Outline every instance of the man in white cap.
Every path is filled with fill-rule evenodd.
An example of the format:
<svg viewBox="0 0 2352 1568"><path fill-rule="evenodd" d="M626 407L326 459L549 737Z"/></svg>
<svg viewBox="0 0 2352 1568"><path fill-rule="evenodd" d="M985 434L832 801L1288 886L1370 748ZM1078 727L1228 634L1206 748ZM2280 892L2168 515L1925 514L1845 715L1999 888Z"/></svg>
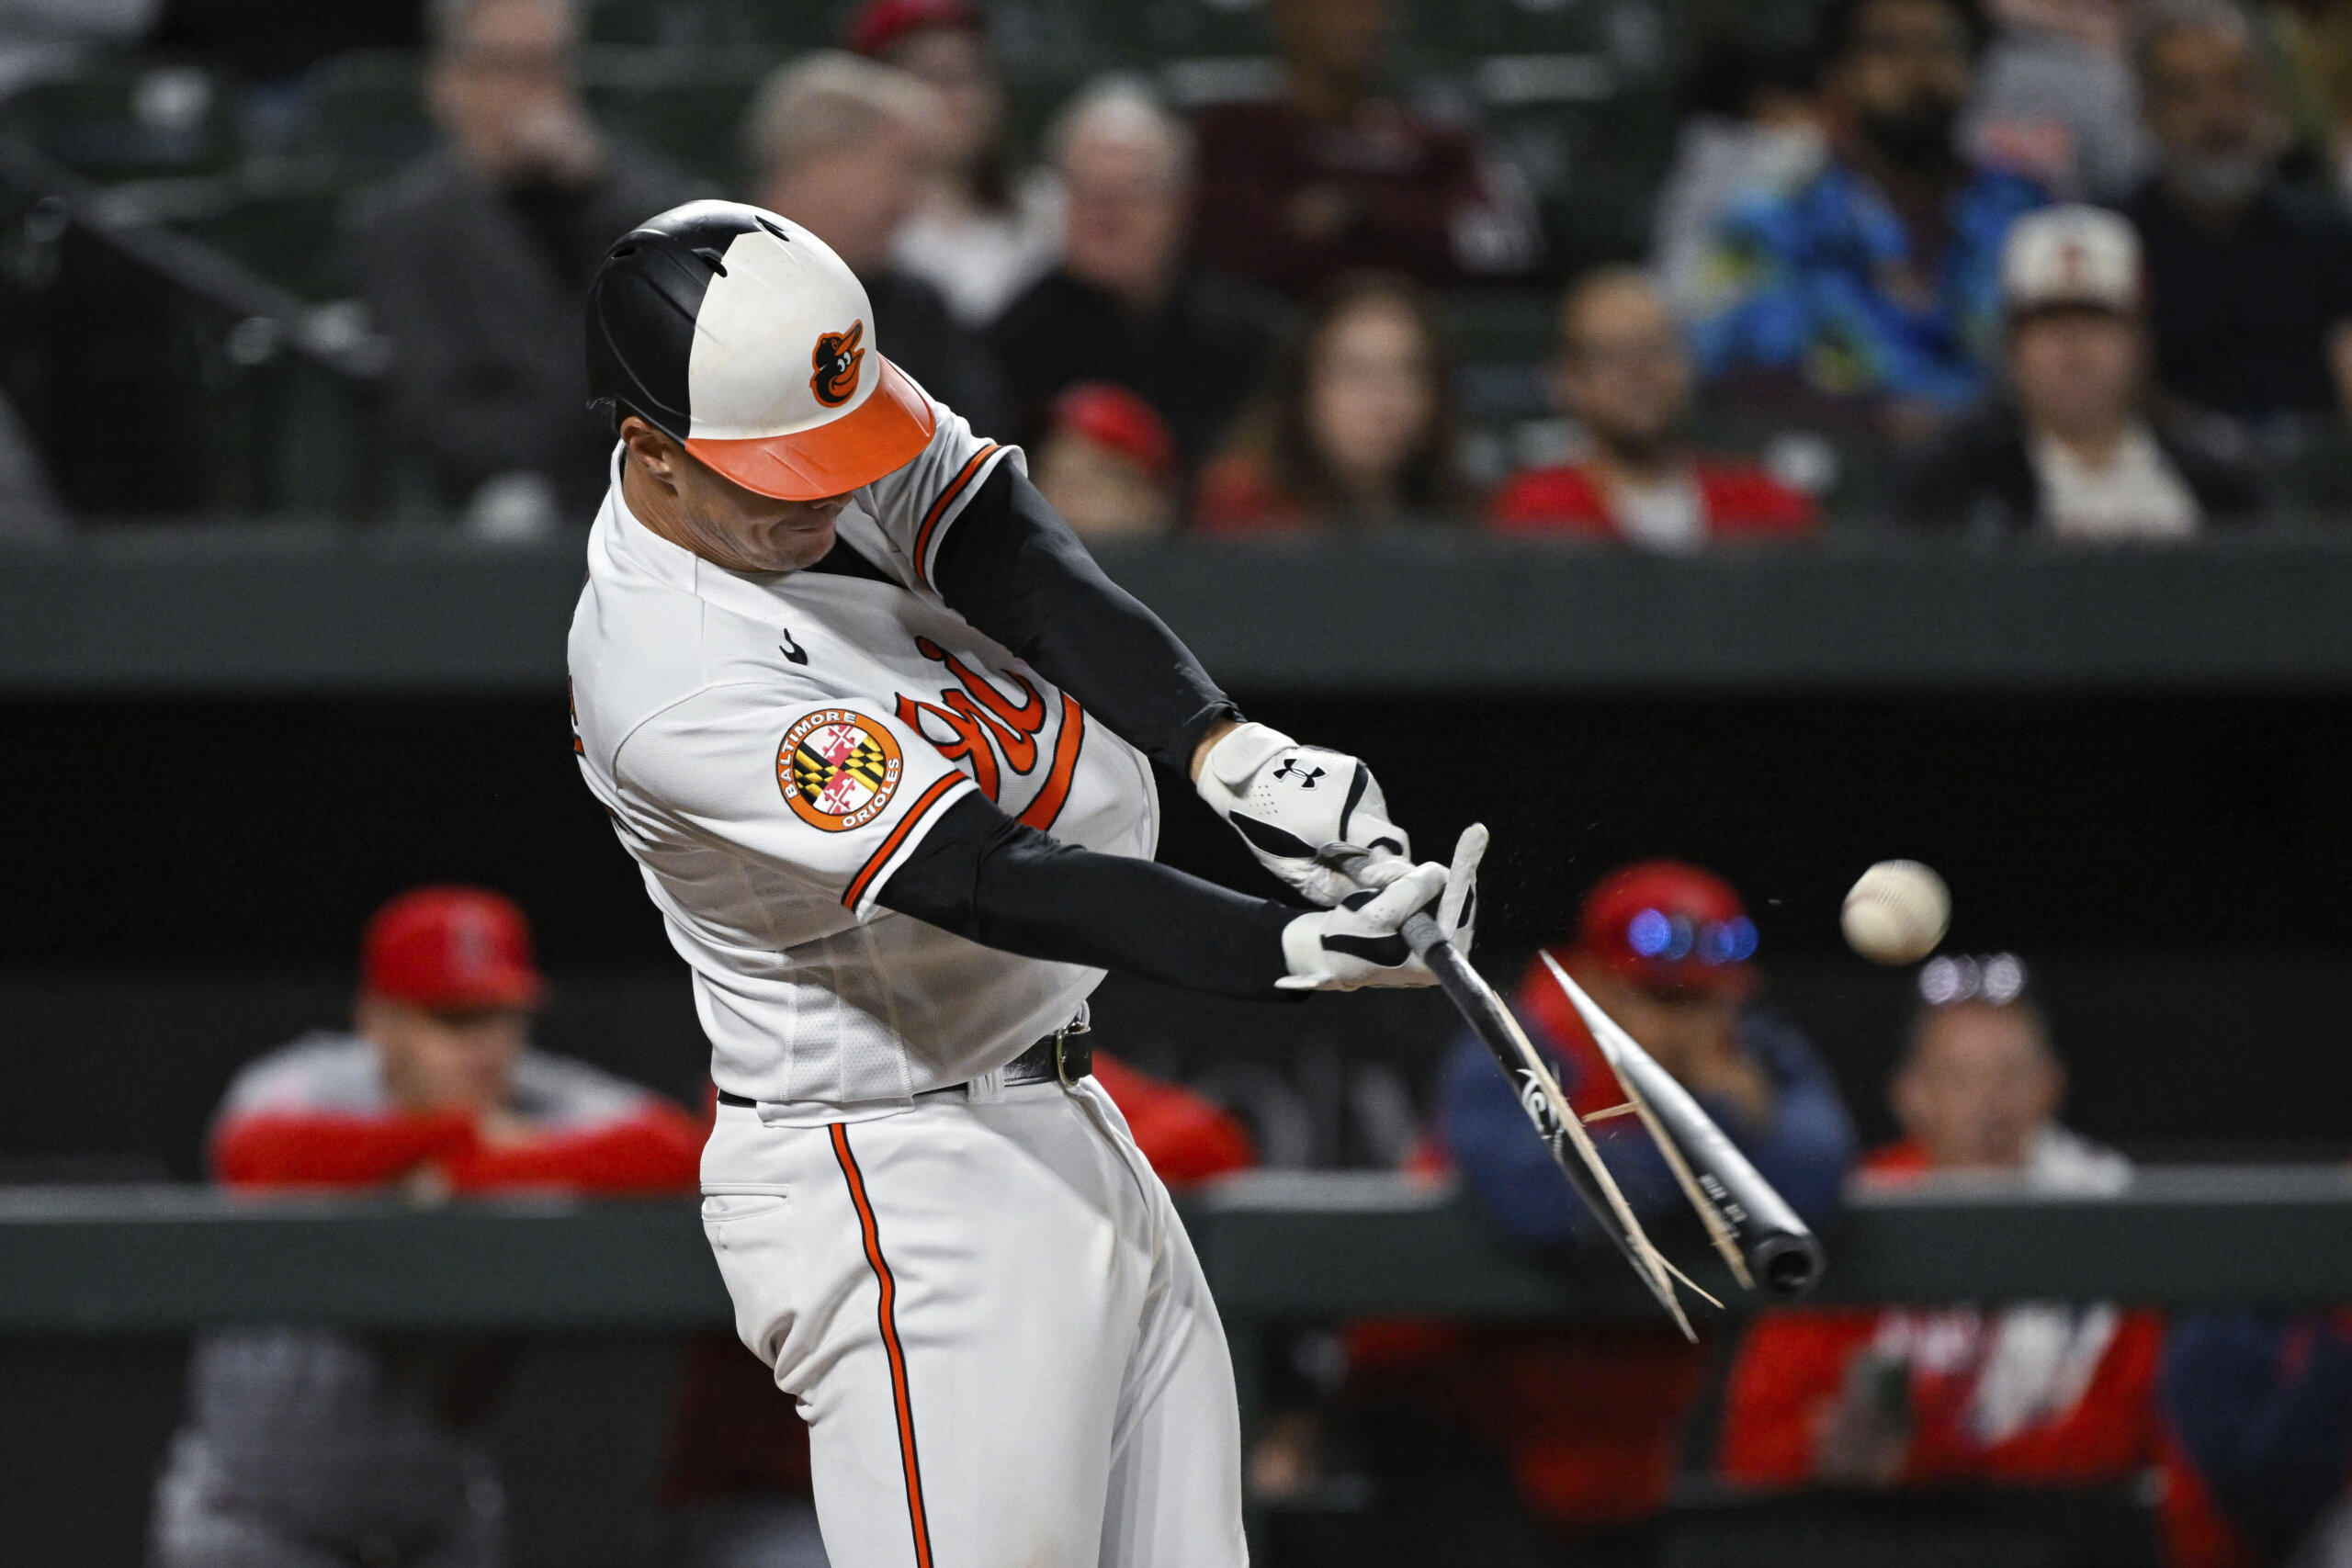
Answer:
<svg viewBox="0 0 2352 1568"><path fill-rule="evenodd" d="M2254 481L2244 467L2151 418L2145 403L2147 342L2141 246L2130 221L2110 210L2068 204L2019 217L2006 238L2001 269L2008 396L1963 419L1895 475L1892 509L1897 520L1992 533L2034 532L2079 542L2189 538L2208 524L2243 519L2257 503Z"/></svg>
<svg viewBox="0 0 2352 1568"><path fill-rule="evenodd" d="M1432 981L1397 933L1419 908L1466 941L1476 853L1416 866L1365 765L1246 722L1169 629L1108 581L1027 480L1020 453L984 440L884 358L855 276L808 231L752 207L699 202L662 215L616 242L589 291L589 380L611 405L619 444L570 643L578 754L693 975L721 1104L703 1164L706 1227L735 1304L739 1332L808 1417L816 1504L833 1568L1001 1564L1209 1567L1243 1562L1235 1389L1215 1308L1169 1199L1089 1074L1084 999L1108 968L1245 998ZM1238 895L1151 863L1159 815L1150 761L1179 771L1313 910Z"/></svg>

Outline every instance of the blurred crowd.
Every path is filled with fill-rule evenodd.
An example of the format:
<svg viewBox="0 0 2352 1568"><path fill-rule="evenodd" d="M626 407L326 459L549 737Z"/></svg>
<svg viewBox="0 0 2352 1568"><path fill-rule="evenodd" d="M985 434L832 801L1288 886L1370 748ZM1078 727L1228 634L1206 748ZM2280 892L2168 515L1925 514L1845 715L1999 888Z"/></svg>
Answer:
<svg viewBox="0 0 2352 1568"><path fill-rule="evenodd" d="M599 126L581 85L582 15L572 0L432 0L423 96L438 144L346 212L342 269L392 355L383 418L442 506L490 538L537 537L583 518L605 482L608 434L583 406L577 303L604 247L638 218L699 195L752 198L823 236L866 283L879 349L986 433L1022 445L1039 485L1081 531L1099 537L1399 525L1592 537L1662 551L1814 534L1831 512L1939 531L2165 541L2312 507L2309 455L2344 443L2352 356L2352 6L2330 0L1841 0L1718 15L1690 46L1673 162L1653 197L1652 254L1566 276L1508 142L1396 94L1393 0L1268 0L1280 74L1267 95L1177 111L1139 74L1098 77L1060 105L1032 148L1016 138L985 0L865 0L831 48L784 62L758 87L741 128L741 188L720 191ZM1551 416L1475 440L1459 413L1458 301L1561 284L1545 380Z"/></svg>
<svg viewBox="0 0 2352 1568"><path fill-rule="evenodd" d="M2256 14L2219 0L1834 0L1802 39L1719 32L1701 53L1707 103L1690 115L1658 205L1656 254L1575 277L1561 295L1549 383L1562 436L1551 461L1474 474L1454 410L1455 351L1431 290L1540 276L1542 238L1520 179L1491 147L1384 94L1385 0L1273 0L1281 94L1178 116L1136 77L1095 81L1055 116L1034 167L1013 162L986 14L969 0L869 0L835 49L781 65L759 90L743 131L752 197L824 237L867 283L881 349L979 427L1023 445L1041 487L1081 531L1100 536L1420 525L1605 538L1667 552L1815 531L1839 441L1883 453L1884 513L1922 527L2091 540L2178 539L2263 513L2266 457L2341 418L2352 386L2352 221L2342 203L2350 99L2298 135L2290 106L2333 103L2328 7ZM569 66L577 27L565 0L447 0L436 7L430 101L447 144L356 220L352 250L373 317L395 346L398 417L477 525L499 534L582 514L605 479L602 433L585 412L567 341L583 274L625 218L697 193L596 130ZM1707 427L1810 433L1765 462L1701 438Z"/></svg>
<svg viewBox="0 0 2352 1568"><path fill-rule="evenodd" d="M1246 1476L1270 1559L1301 1568L1641 1568L1665 1561L1670 1507L1701 1493L1725 1500L1940 1499L1982 1510L1985 1495L2100 1497L2147 1522L2167 1568L2329 1564L2352 1549L2352 1320L2340 1312L2163 1314L2122 1304L2024 1303L1776 1309L1748 1323L1710 1315L1692 1343L1662 1319L1556 1325L1385 1319L1300 1330L1265 1373ZM1689 1091L1808 1223L1826 1228L1849 1191L1949 1189L2112 1196L2132 1182L2130 1161L2064 1125L2067 1071L2026 963L2009 953L1929 960L1884 1093L1900 1137L1865 1153L1838 1084L1798 1024L1775 1008L1740 893L1703 867L1664 859L1621 867L1589 889L1575 927L1528 966L1509 1002L1559 1077L1634 1209L1668 1251L1695 1258L1706 1242L1656 1143L1620 1110L1629 1098L1543 957L1552 957ZM398 896L365 929L352 1021L265 1054L237 1074L215 1116L208 1147L217 1179L241 1191L330 1190L425 1201L526 1190L620 1195L694 1191L710 1118L532 1042L546 991L524 912L490 890L435 886ZM324 1568L330 1562L495 1568L511 1560L502 1481L484 1438L523 1347L521 1340L271 1324L211 1331L192 1356L187 1414L158 1478L151 1531L155 1568ZM718 1330L689 1344L667 1418L661 1494L678 1568L823 1568L802 1416L732 1334ZM1468 1033L1440 1048L1428 1122L1401 1164L1409 1181L1459 1183L1512 1248L1614 1272L1612 1245L1568 1190L1484 1045ZM1094 1068L1160 1179L1180 1190L1256 1164L1251 1129L1234 1111L1097 1049ZM1758 1548L1757 1562L1840 1562L1834 1528L1816 1518L1797 1554ZM2092 1561L2149 1561L2126 1541Z"/></svg>
<svg viewBox="0 0 2352 1568"><path fill-rule="evenodd" d="M2161 1558L2172 1568L2339 1562L2352 1537L2352 1328L2341 1314L2163 1316L2110 1303L1772 1310L1744 1329L1708 1325L1693 1345L1667 1325L1511 1325L1403 1319L1359 1323L1295 1361L1304 1369L1250 1456L1249 1482L1261 1503L1310 1502L1340 1489L1364 1501L1350 1527L1286 1540L1300 1562L1505 1568L1650 1564L1663 1561L1669 1503L1715 1499L1944 1499L1983 1517L1986 1495L2108 1495L2153 1509ZM1611 873L1588 894L1575 931L1546 951L1701 1102L1764 1177L1815 1227L1829 1223L1844 1191L1936 1189L2112 1195L2131 1183L2131 1162L2063 1123L2067 1072L2025 963L2012 953L1936 957L1918 970L1917 1005L1885 1092L1900 1138L1863 1153L1838 1087L1799 1027L1770 1005L1753 925L1736 889L1701 866L1655 860ZM1442 1066L1430 1125L1405 1168L1423 1179L1458 1179L1511 1243L1538 1256L1613 1264L1611 1244L1565 1186L1484 1045L1465 1033ZM1654 1143L1633 1121L1607 1116L1629 1098L1540 957L1510 1000L1556 1072L1636 1213L1669 1249L1703 1249L1700 1228ZM1879 1551L1817 1517L1791 1542L1757 1537L1736 1560L1833 1562ZM2051 1561L2141 1561L2108 1549L2055 1548ZM2009 1548L1951 1561L2025 1561Z"/></svg>

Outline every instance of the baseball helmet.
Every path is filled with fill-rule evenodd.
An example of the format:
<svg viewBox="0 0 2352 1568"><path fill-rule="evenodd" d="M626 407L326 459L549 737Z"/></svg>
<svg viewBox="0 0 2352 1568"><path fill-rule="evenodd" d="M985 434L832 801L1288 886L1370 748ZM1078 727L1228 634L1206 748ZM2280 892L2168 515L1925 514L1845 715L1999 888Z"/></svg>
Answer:
<svg viewBox="0 0 2352 1568"><path fill-rule="evenodd" d="M818 500L860 489L915 458L930 441L936 423L925 394L879 353L868 296L852 270L815 235L778 215L744 204L708 200L675 207L616 241L590 283L586 308L587 372L592 395L648 421L718 473L759 494L787 501Z"/></svg>
<svg viewBox="0 0 2352 1568"><path fill-rule="evenodd" d="M1757 931L1733 886L1714 874L1680 861L1657 860L1626 866L1605 877L1588 896L1579 919L1578 946L1641 989L1668 994L1706 992L1744 996L1754 990L1755 977L1749 963L1757 948Z"/></svg>
<svg viewBox="0 0 2352 1568"><path fill-rule="evenodd" d="M437 1010L536 1007L544 999L546 986L534 963L529 923L518 906L503 895L481 888L445 886L413 889L392 899L370 919L362 939L362 986L368 993Z"/></svg>

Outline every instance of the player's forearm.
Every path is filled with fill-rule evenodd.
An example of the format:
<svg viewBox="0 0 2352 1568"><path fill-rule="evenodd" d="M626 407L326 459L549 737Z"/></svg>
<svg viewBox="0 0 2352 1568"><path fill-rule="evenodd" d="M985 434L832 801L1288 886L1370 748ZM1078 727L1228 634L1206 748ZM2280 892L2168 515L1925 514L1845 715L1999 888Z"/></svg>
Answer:
<svg viewBox="0 0 2352 1568"><path fill-rule="evenodd" d="M452 1187L461 1191L541 1185L603 1193L656 1192L691 1188L696 1180L704 1128L682 1111L658 1103L615 1123L587 1130L549 1134L510 1146L472 1145L449 1162Z"/></svg>
<svg viewBox="0 0 2352 1568"><path fill-rule="evenodd" d="M450 1155L469 1145L474 1136L470 1114L453 1111L411 1114L368 1115L303 1111L263 1111L234 1115L223 1121L212 1139L212 1161L219 1179L234 1186L369 1186L390 1182L427 1161Z"/></svg>
<svg viewBox="0 0 2352 1568"><path fill-rule="evenodd" d="M1197 990L1256 998L1282 997L1274 984L1290 972L1283 952L1283 932L1299 911L1266 900L1244 897L1159 863L1062 844L1004 816L980 795L970 795L952 807L878 894L881 905L992 948L1029 957L1111 969Z"/></svg>
<svg viewBox="0 0 2352 1568"><path fill-rule="evenodd" d="M1111 581L1033 485L1008 464L1000 464L983 483L940 547L933 575L943 597L978 629L1001 643L1080 702L1115 733L1169 768L1190 776L1204 739L1239 714L1180 639L1152 612Z"/></svg>

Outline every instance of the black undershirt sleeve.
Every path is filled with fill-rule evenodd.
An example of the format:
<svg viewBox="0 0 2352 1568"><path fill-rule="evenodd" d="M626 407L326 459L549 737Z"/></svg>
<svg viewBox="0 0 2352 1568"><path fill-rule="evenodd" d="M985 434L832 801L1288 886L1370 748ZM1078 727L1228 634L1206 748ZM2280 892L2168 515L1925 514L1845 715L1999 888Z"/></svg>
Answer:
<svg viewBox="0 0 2352 1568"><path fill-rule="evenodd" d="M1295 997L1273 987L1289 971L1283 949L1283 931L1301 911L1233 892L1154 862L1093 852L1060 842L1012 818L974 791L950 806L876 896L882 905L986 946L1023 956L1114 970L1196 990L1259 999Z"/></svg>
<svg viewBox="0 0 2352 1568"><path fill-rule="evenodd" d="M1214 724L1241 715L1178 637L1151 611L1109 580L1066 523L1012 464L1001 461L963 510L939 547L932 576L943 598L977 628L1014 652L1143 753L1182 774L1188 774L1193 752Z"/></svg>

